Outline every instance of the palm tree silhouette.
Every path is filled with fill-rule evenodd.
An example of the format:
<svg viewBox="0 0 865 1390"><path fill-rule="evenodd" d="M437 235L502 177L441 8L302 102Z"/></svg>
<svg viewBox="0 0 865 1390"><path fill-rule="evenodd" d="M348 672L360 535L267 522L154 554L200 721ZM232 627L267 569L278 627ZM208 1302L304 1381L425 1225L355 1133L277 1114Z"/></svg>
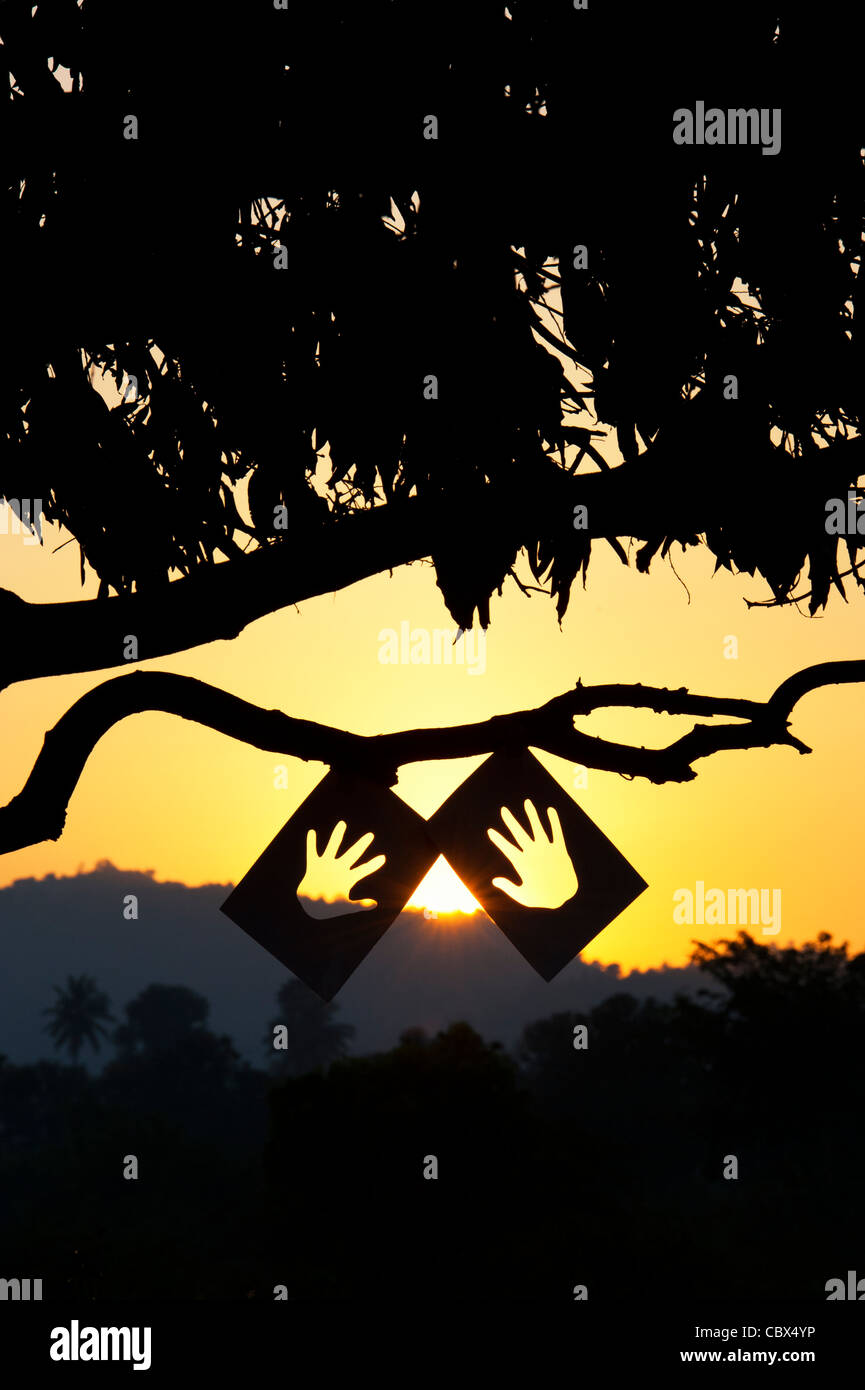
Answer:
<svg viewBox="0 0 865 1390"><path fill-rule="evenodd" d="M113 1021L108 996L98 988L95 979L86 975L75 977L69 975L65 987L54 986L58 999L42 1012L51 1016L44 1029L52 1035L56 1049L67 1049L74 1063L85 1043L89 1043L97 1052L101 1045L101 1037L109 1033L105 1023Z"/></svg>

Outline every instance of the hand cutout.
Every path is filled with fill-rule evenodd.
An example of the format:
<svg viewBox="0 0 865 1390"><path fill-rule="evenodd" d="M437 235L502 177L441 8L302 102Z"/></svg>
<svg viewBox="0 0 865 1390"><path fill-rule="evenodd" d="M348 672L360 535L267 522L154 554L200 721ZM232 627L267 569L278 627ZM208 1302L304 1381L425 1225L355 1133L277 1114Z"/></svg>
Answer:
<svg viewBox="0 0 865 1390"><path fill-rule="evenodd" d="M314 828L307 832L306 872L297 890L297 897L303 912L309 917L321 919L341 913L356 911L367 911L378 906L375 899L359 899L348 902L354 883L383 867L387 857L382 853L363 864L359 862L373 841L374 833L370 831L342 852L337 853L348 825L341 819L335 826L325 849L320 856L317 851L317 837ZM335 893L346 902L334 903L321 901L325 892ZM304 901L302 895L320 901Z"/></svg>
<svg viewBox="0 0 865 1390"><path fill-rule="evenodd" d="M500 877L492 879L492 885L505 893L523 906L534 908L558 908L575 896L578 889L578 879L565 844L560 822L556 810L548 806L547 813L552 830L552 841L547 837L533 802L527 799L524 804L531 829L531 836L524 830L509 809L501 807L502 818L516 845L512 844L497 830L487 829L488 838L511 861L520 882L515 883Z"/></svg>

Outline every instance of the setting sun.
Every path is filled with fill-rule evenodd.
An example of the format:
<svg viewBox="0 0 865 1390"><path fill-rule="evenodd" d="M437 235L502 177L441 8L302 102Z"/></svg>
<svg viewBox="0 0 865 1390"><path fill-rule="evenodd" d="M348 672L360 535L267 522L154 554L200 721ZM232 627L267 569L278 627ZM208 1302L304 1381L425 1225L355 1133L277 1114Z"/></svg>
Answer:
<svg viewBox="0 0 865 1390"><path fill-rule="evenodd" d="M472 895L453 871L444 858L440 856L433 865L409 901L406 907L425 908L442 913L454 913L458 912L470 915L483 910Z"/></svg>

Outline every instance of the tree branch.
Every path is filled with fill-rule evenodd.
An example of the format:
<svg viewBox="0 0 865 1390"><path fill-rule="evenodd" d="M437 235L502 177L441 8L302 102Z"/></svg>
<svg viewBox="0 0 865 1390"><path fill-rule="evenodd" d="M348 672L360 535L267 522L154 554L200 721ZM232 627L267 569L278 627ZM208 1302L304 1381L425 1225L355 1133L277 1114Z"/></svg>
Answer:
<svg viewBox="0 0 865 1390"><path fill-rule="evenodd" d="M0 661L0 691L15 682L47 676L100 670L125 665L124 646L128 635L136 636L140 661L165 656L216 640L234 638L253 620L308 598L340 589L360 580L431 554L435 518L413 498L403 504L374 508L316 527L300 527L292 540L265 547L239 559L207 566L202 571L145 592L100 599L44 604L29 604L10 591L0 589L0 618L5 635Z"/></svg>
<svg viewBox="0 0 865 1390"><path fill-rule="evenodd" d="M310 598L339 590L361 580L430 556L452 519L446 507L425 499L412 498L351 514L315 527L301 526L291 540L263 548L241 558L207 566L199 572L153 589L122 596L48 604L26 602L9 590L0 589L0 621L5 636L0 653L0 691L20 680L109 669L129 664L124 652L128 635L137 638L139 661L166 656L214 641L232 639L255 619ZM572 480L552 468L546 486L557 510L570 502L560 489L565 486L592 509L593 521L618 529L639 521L639 510L627 503L625 469L611 471L605 492L598 488L599 474ZM478 526L488 525L486 506L479 506ZM519 510L528 517L526 503Z"/></svg>
<svg viewBox="0 0 865 1390"><path fill-rule="evenodd" d="M0 653L0 691L17 681L128 666L124 650L127 636L137 637L139 661L161 657L218 640L234 639L249 623L267 614L430 556L453 525L453 500L413 497L330 519L317 527L299 523L291 539L222 563L203 566L201 571L143 592L101 599L32 605L0 587L0 622L5 636ZM571 475L548 459L539 459L532 485L509 499L515 536L526 546L582 504L588 511L587 539L632 539L660 547L665 538L692 543L718 520L718 497L714 489L681 486L680 461L655 442L636 458L604 472ZM486 529L494 502L499 515L509 502L491 485L471 504L464 498L460 503L465 525ZM849 467L858 466L863 441L857 438L831 448L844 448ZM663 497L663 525L658 522L658 497Z"/></svg>
<svg viewBox="0 0 865 1390"><path fill-rule="evenodd" d="M785 745L804 753L811 751L787 730L792 707L806 694L822 686L865 681L865 660L816 664L786 679L766 702L689 694L686 689L673 690L635 685L578 686L533 710L497 716L487 721L448 728L411 730L376 736L362 736L261 708L192 678L172 674L138 672L103 683L77 701L46 735L43 747L23 790L0 810L0 854L61 836L70 800L91 752L104 733L123 718L149 710L171 713L213 729L259 749L354 770L393 785L399 767L412 762L456 758L533 746L589 767L662 783L694 780L693 762L719 751ZM739 724L699 725L664 749L650 749L609 742L574 729L573 720L598 708L634 707L670 714L726 715L744 721Z"/></svg>
<svg viewBox="0 0 865 1390"><path fill-rule="evenodd" d="M0 623L5 634L0 655L0 691L18 681L129 665L123 652L129 635L137 637L139 661L163 657L214 641L232 639L255 619L316 596L339 590L361 580L430 556L452 524L451 502L415 497L360 511L318 526L298 526L291 540L265 547L241 558L203 567L200 572L133 595L34 605L0 588ZM540 519L572 515L574 504L586 505L591 523L585 535L594 538L625 536L647 541L652 479L645 454L638 460L603 473L569 476L550 462L525 495L513 499L514 515L527 543ZM489 502L484 494L476 504L476 522L481 530L489 524Z"/></svg>

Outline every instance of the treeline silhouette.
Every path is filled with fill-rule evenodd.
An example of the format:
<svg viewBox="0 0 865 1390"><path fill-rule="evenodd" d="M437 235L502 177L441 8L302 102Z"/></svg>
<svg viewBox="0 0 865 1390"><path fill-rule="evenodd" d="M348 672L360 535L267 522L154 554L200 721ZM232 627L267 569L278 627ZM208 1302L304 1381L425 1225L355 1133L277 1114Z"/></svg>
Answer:
<svg viewBox="0 0 865 1390"><path fill-rule="evenodd" d="M825 932L801 948L764 945L741 931L734 940L696 945L692 958L707 980L699 996L661 1003L620 993L583 1014L560 1013L527 1026L513 1054L459 1022L433 1037L414 1028L391 1051L368 1057L345 1056L351 1030L296 980L284 984L263 1039L262 1068L242 1061L230 1038L207 1029L208 1001L190 989L153 984L129 1002L117 1024L105 994L86 976L69 979L46 1012L54 1041L77 1059L85 1046L116 1049L97 1076L76 1063L0 1064L0 1207L4 1276L43 1278L46 1296L271 1299L280 1286L289 1298L572 1298L575 1285L586 1285L590 1299L750 1296L824 1300L826 1280L855 1266L862 1252L863 1070L857 1066L865 1021L865 954L852 955ZM139 1177L123 1178L134 1156Z"/></svg>

